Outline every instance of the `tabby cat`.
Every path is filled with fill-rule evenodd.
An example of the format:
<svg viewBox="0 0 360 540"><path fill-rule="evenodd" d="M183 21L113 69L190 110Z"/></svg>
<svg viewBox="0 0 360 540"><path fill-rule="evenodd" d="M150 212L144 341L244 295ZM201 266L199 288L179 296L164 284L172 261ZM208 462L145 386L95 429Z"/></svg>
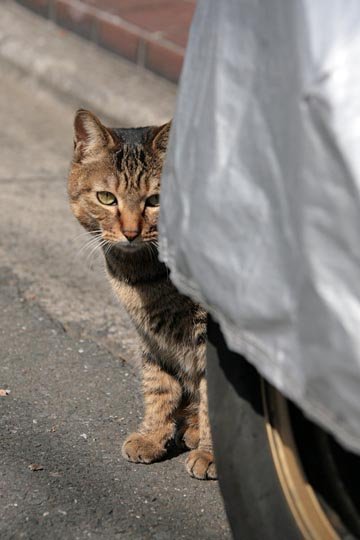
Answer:
<svg viewBox="0 0 360 540"><path fill-rule="evenodd" d="M158 127L130 128L106 128L93 113L80 109L76 114L74 126L75 131L74 152L68 183L68 191L72 210L83 227L101 242L109 278L115 292L127 310L139 333L143 348L142 368L145 409L144 419L138 431L129 435L123 444L122 454L128 461L140 463L149 463L163 459L173 444L191 449L185 463L190 476L200 479L215 479L216 475L208 417L205 363L206 312L187 297L180 294L169 279L169 270L158 260L157 251L160 179L171 123Z"/></svg>

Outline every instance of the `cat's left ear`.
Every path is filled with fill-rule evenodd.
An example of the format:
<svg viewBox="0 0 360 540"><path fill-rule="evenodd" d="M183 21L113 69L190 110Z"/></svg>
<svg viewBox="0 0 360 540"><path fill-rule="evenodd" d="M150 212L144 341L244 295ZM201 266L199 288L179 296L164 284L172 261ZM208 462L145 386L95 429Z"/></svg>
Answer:
<svg viewBox="0 0 360 540"><path fill-rule="evenodd" d="M155 128L155 130L152 141L152 148L155 152L156 151L166 152L169 136L171 125L171 121L169 121L169 122L157 128Z"/></svg>

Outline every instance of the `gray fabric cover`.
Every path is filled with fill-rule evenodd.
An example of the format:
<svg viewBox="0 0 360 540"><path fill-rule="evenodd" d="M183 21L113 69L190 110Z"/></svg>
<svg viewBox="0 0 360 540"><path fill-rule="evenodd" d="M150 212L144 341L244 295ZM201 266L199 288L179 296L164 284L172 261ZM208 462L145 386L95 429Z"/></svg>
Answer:
<svg viewBox="0 0 360 540"><path fill-rule="evenodd" d="M332 431L346 447L360 452L360 197L360 3L356 0L265 0L199 0L190 36L163 178L160 225L160 254L171 270L171 277L180 290L203 303L220 323L230 348L245 355L271 383L302 407L308 415Z"/></svg>

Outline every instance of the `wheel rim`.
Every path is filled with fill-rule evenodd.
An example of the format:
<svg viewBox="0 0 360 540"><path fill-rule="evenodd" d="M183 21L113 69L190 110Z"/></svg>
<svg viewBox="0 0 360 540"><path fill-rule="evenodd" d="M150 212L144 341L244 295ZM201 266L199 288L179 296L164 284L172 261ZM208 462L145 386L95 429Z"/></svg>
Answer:
<svg viewBox="0 0 360 540"><path fill-rule="evenodd" d="M305 540L341 540L320 504L314 491L306 478L296 446L294 438L286 399L277 391L262 380L261 385L262 398L266 423L266 429L273 460L283 492L290 510Z"/></svg>

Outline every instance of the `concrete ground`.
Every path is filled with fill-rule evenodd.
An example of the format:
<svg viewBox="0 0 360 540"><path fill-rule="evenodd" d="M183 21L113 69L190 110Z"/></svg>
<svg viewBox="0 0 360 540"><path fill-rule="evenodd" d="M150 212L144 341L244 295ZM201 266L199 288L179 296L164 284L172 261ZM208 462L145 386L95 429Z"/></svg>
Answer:
<svg viewBox="0 0 360 540"><path fill-rule="evenodd" d="M66 196L66 178L72 143L72 120L75 106L81 105L81 88L84 93L84 103L108 118L114 117L118 125L130 125L133 110L134 124L162 121L171 114L175 88L97 49L78 38L64 34L58 43L58 30L6 1L0 5L0 187L0 390L11 390L0 398L0 539L119 539L230 539L217 482L201 482L190 478L184 470L184 455L150 466L131 465L120 457L121 440L139 423L142 412L136 336L126 315L113 297L105 278L101 259L80 250L84 243L82 231L69 211ZM121 104L113 115L108 103L116 103L117 86L110 82L106 102L102 93L104 71L116 80L125 79ZM74 73L74 80L65 84L66 73ZM91 92L86 92L86 82L91 80ZM90 58L96 68L89 71Z"/></svg>

